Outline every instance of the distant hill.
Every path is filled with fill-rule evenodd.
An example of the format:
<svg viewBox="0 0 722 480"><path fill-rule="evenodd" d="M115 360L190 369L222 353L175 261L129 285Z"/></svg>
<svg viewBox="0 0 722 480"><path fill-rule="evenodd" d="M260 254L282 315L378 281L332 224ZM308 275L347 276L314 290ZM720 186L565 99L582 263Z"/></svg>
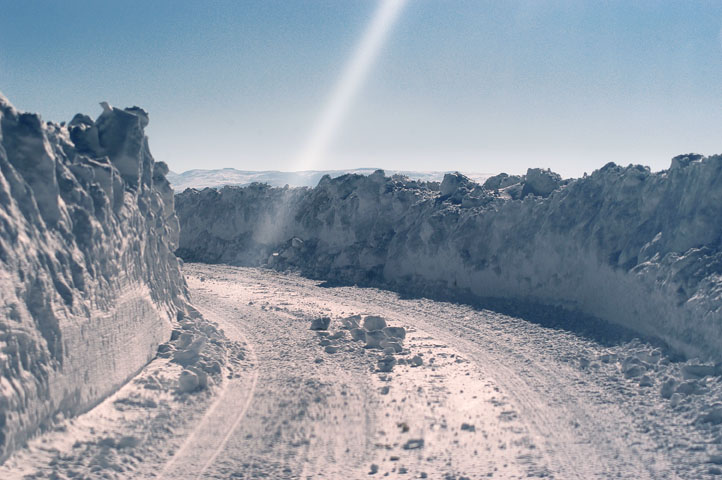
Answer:
<svg viewBox="0 0 722 480"><path fill-rule="evenodd" d="M195 169L179 173L169 172L167 178L176 192L181 192L188 188L202 189L208 187L220 187L226 185L247 185L254 182L264 183L281 187L287 185L294 187L307 186L312 187L316 186L321 178L327 174L334 178L349 173L369 175L378 169L372 168L365 168L342 170L314 170L294 172L270 171L244 171L230 168L210 170ZM446 172L432 171L418 171L384 170L387 175L401 174L412 179L427 181L441 181ZM482 183L493 174L461 172L476 182Z"/></svg>

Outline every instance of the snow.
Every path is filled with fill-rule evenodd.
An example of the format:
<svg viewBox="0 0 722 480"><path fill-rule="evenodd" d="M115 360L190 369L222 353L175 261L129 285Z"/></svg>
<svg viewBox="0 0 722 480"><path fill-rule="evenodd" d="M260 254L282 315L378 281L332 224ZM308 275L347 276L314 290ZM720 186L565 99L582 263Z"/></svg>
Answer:
<svg viewBox="0 0 722 480"><path fill-rule="evenodd" d="M0 466L1 478L366 478L369 472L394 478L559 478L711 479L721 473L718 464L722 454L722 383L715 365L697 360L680 361L666 350L623 333L613 336L600 331L572 331L548 325L544 317L521 319L466 305L403 297L389 291L355 287L335 287L301 277L260 269L194 264L184 265L192 300L203 318L192 310L180 323L174 338L136 379L87 414L58 423L55 430L37 438ZM201 331L210 331L206 345L222 344L212 359L237 358L212 377L209 389L184 394L177 385L183 367L171 361L175 350L184 350ZM383 318L389 328L404 328L403 350L393 353L367 348L345 333L370 316ZM309 331L310 322L320 317L330 317L329 331ZM644 375L627 377L624 370L633 365L644 371ZM564 323L563 311L546 309L556 322ZM217 336L223 331L232 341Z"/></svg>
<svg viewBox="0 0 722 480"><path fill-rule="evenodd" d="M248 332L259 354L258 401L251 401L248 417L234 434L236 445L217 457L223 461L206 471L208 478L229 477L232 473L290 479L304 475L333 477L337 471L350 478L364 478L374 464L380 475L400 476L404 469L412 479L425 472L429 478L482 478L491 473L494 478L716 478L715 461L722 451L722 426L715 415L722 403L722 384L712 365L694 360L679 362L666 350L626 335L599 340L596 332L576 333L464 305L401 297L387 291L354 287L332 287L294 275L219 265L187 264L185 269L194 300L204 314L233 319L232 323ZM351 317L359 323L366 316L382 317L390 327L403 327L408 335L391 373L378 367L388 356L377 350L371 350L345 336L331 341L338 353L326 355L324 341L354 324L343 320ZM305 417L282 421L309 406L292 392L305 392L296 377L329 383L317 391L321 404ZM698 372L696 393L679 393L676 401L664 398L660 387L668 380L684 382L685 372ZM332 320L329 332L308 331L308 321L318 316L329 316ZM358 421L369 422L364 444L348 445L350 429L358 433ZM641 377L625 377L624 365L640 365L653 386L645 386ZM298 442L297 434L309 442L307 448L290 448L286 442ZM334 408L339 389L348 389L340 408ZM369 388L363 406L356 387ZM268 406L269 396L280 403L278 411ZM313 343L324 361L314 362ZM354 375L352 384L340 372ZM371 375L365 380L358 366Z"/></svg>
<svg viewBox="0 0 722 480"><path fill-rule="evenodd" d="M154 356L159 345L169 338L177 313L186 308L186 288L174 250L178 244L178 227L172 191L164 176L168 167L152 159L143 130L148 121L147 114L138 108L124 109L106 107L96 122L80 114L66 126L43 122L37 114L19 112L0 94L0 312L0 406L2 429L0 433L0 461L28 440L39 428L48 429L58 420L88 410L127 382Z"/></svg>
<svg viewBox="0 0 722 480"><path fill-rule="evenodd" d="M185 192L175 197L181 228L179 255L186 260L298 270L311 277L344 284L374 285L433 298L461 299L500 309L539 304L558 306L629 328L648 337L658 338L685 356L722 360L722 252L719 225L722 220L722 157L686 155L674 159L670 170L654 173L641 166L620 167L611 163L581 179L565 180L547 170L531 169L522 177L500 174L481 185L459 174L447 174L438 189L423 182L385 175L381 170L367 176L349 174L337 178L323 177L316 188L276 188L260 185Z"/></svg>
<svg viewBox="0 0 722 480"><path fill-rule="evenodd" d="M331 320L329 317L320 317L315 319L311 322L310 330L327 330L330 324Z"/></svg>
<svg viewBox="0 0 722 480"><path fill-rule="evenodd" d="M527 445L517 441L525 436L519 432L522 421L501 421L496 417L506 406L493 407L490 400L500 394L488 380L470 385L469 375L483 376L476 366L462 360L453 346L437 344L424 330L406 328L408 349L393 356L366 348L340 333L368 316L382 318L392 328L410 327L372 293L359 289L337 296L335 289L319 288L311 281L269 273L219 266L185 265L194 301L204 316L244 332L255 351L257 379L249 406L241 402L243 419L226 434L228 440L210 465L180 455L167 478L226 478L234 476L280 478L364 478L372 471L395 478L418 478L423 472L430 478L479 478L495 469L505 478L526 478L530 472L543 470L541 455L520 461L515 458L530 451ZM186 452L201 448L209 455L205 445L227 430L200 430ZM430 356L428 349L433 349L436 357L427 367L411 367L400 361L417 355ZM329 331L308 331L309 321L322 315L332 318ZM239 408L228 408L226 425L232 424ZM477 432L460 431L462 423L476 423ZM497 450L498 442L508 443L508 448ZM382 367L395 361L391 372ZM330 345L335 353L325 353Z"/></svg>
<svg viewBox="0 0 722 480"><path fill-rule="evenodd" d="M315 188L280 188L258 184L173 194L167 165L153 160L144 131L150 116L138 106L119 110L104 102L97 121L79 113L67 126L43 122L38 115L18 112L0 95L0 478L357 478L375 475L396 478L711 478L722 475L722 239L719 228L722 217L722 156L676 156L666 172L609 164L585 178L565 180L550 170L529 169L526 174L471 178L460 173L386 176L383 171L327 172L249 172L247 178L319 182ZM244 171L205 172L188 176L220 183ZM180 263L174 250L188 260L269 267L277 270Z"/></svg>
<svg viewBox="0 0 722 480"><path fill-rule="evenodd" d="M377 169L371 168L361 168L341 170L318 170L287 172L277 171L244 171L230 168L212 170L194 169L179 173L169 172L168 179L176 192L181 192L189 188L201 189L209 187L216 188L228 185L244 186L253 183L263 183L278 187L288 186L293 187L311 187L316 186L320 179L326 175L336 177L350 173L364 175L371 175ZM429 171L388 170L389 175L403 175L413 179L428 182L440 182L447 172ZM492 175L490 174L465 172L466 176L478 182L483 182Z"/></svg>
<svg viewBox="0 0 722 480"><path fill-rule="evenodd" d="M90 411L74 418L58 420L51 430L30 440L28 446L15 452L0 468L0 478L9 480L43 478L110 478L115 479L156 477L161 466L182 447L184 439L205 420L219 398L224 398L240 384L241 371L248 368L249 361L243 359L250 350L250 346L230 341L221 334L216 325L204 319L191 307L181 320L170 341L161 345L158 356L130 381ZM173 359L173 353L189 346L183 335L206 338L213 347L205 349L197 362L186 370ZM201 376L205 376L205 385L199 381ZM191 385L187 384L189 378L194 378Z"/></svg>

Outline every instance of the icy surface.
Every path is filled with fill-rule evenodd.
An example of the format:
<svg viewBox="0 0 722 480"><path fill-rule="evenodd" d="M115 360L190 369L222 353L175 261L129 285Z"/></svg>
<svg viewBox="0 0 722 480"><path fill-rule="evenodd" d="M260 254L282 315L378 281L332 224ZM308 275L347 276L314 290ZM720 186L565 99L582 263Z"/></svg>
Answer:
<svg viewBox="0 0 722 480"><path fill-rule="evenodd" d="M43 122L38 115L19 112L0 94L0 462L39 428L49 426L59 419L87 410L126 382L155 355L159 344L168 340L177 312L186 304L186 287L174 252L178 239L178 222L174 212L173 192L164 175L169 171L164 163L153 160L143 128L148 124L148 114L139 108L118 109L106 105L96 121L79 114L66 126Z"/></svg>
<svg viewBox="0 0 722 480"><path fill-rule="evenodd" d="M324 175L335 177L350 173L364 175L370 175L376 170L372 168L364 168L341 170L283 172L279 171L244 171L230 168L211 170L195 169L179 173L169 172L167 177L176 192L181 192L188 188L202 189L208 187L215 188L227 185L244 186L253 183L265 183L271 186L282 187L286 185L293 187L315 186ZM428 171L392 171L386 173L404 175L412 179L430 182L440 182L446 172ZM485 181L492 174L476 173L466 173L467 176L479 182Z"/></svg>
<svg viewBox="0 0 722 480"><path fill-rule="evenodd" d="M703 157L691 154L674 158L670 169L656 174L641 166L620 167L611 163L581 179L564 180L549 170L531 169L523 176L497 175L481 185L459 174L447 174L439 186L377 172L369 176L347 175L334 179L323 177L316 188L274 188L256 184L241 188L189 190L175 197L181 230L179 254L187 260L296 269L309 276L347 284L378 285L418 295L446 298L470 298L498 309L527 302L559 306L594 316L660 339L687 356L722 360L722 258L720 230L722 211L722 156Z"/></svg>

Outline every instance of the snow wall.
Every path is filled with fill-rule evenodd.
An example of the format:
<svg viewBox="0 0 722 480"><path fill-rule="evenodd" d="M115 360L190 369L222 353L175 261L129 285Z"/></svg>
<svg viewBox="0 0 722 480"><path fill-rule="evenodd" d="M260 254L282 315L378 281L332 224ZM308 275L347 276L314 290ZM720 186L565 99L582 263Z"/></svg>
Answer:
<svg viewBox="0 0 722 480"><path fill-rule="evenodd" d="M165 178L166 164L153 161L144 132L149 116L137 107L123 110L106 106L97 121L78 114L66 127L44 122L36 114L20 113L0 94L0 329L0 462L38 430L60 416L74 415L88 409L122 385L155 355L158 344L169 339L173 319L186 302L186 287L174 252L178 238L178 220L174 213L174 194Z"/></svg>
<svg viewBox="0 0 722 480"><path fill-rule="evenodd" d="M312 277L350 284L381 286L419 295L453 298L504 299L558 306L594 316L663 340L684 355L722 360L722 156L704 157L691 154L674 158L670 169L656 174L641 166L621 167L611 163L581 179L564 180L548 170L530 169L525 176L498 175L479 185L458 174L447 175L441 184L415 182L377 172L370 176L347 175L335 179L325 178L315 188L284 189L258 185L186 191L175 198L181 229L179 253L185 260L292 268Z"/></svg>

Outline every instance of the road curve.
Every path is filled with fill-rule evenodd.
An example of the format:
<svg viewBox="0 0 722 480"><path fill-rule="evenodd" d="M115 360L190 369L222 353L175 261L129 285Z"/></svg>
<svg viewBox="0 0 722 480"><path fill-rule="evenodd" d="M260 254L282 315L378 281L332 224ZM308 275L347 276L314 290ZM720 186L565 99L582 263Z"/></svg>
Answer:
<svg viewBox="0 0 722 480"><path fill-rule="evenodd" d="M166 478L367 478L369 474L405 478L577 478L582 479L631 478L679 478L669 456L649 430L648 417L639 414L639 405L647 398L620 384L618 372L604 364L589 368L589 359L602 357L609 348L567 332L545 328L526 321L464 306L421 299L402 299L390 292L352 287L324 288L312 280L256 269L190 264L184 266L194 303L207 319L217 322L229 337L252 345L253 368L229 380L215 404L166 468ZM353 314L378 314L409 332L401 359L419 355L425 360L420 368L399 364L391 374L375 372L378 356L340 333L332 343L339 352L325 353L323 338L308 329L310 320L322 314L336 319ZM657 426L663 436L664 423Z"/></svg>

